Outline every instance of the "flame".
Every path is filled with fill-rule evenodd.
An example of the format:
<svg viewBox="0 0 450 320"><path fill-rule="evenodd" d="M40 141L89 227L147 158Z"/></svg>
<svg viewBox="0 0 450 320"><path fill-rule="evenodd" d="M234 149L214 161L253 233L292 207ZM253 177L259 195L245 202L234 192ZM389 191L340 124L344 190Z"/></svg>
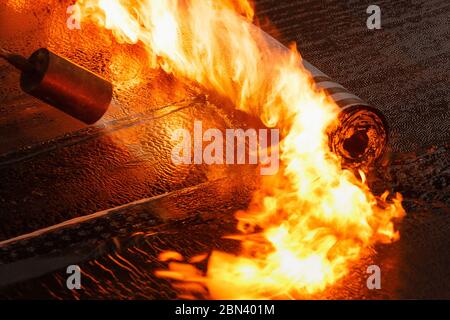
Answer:
<svg viewBox="0 0 450 320"><path fill-rule="evenodd" d="M10 7L19 12L23 11L27 6L26 0L6 0L6 4L5 5Z"/></svg>
<svg viewBox="0 0 450 320"><path fill-rule="evenodd" d="M182 263L176 253L164 254L163 261L175 256L177 261L169 264L169 270L158 272L159 276L183 281L177 285L189 291L201 290L194 283L206 286L211 298L297 298L322 291L347 274L351 264L375 243L387 243L397 239L400 235L394 230L393 219L404 215L399 193L389 201L387 192L380 197L373 195L368 187L362 172L358 176L341 167L339 158L331 152L328 145L327 128L336 122L339 109L325 93L315 87L310 75L301 65L301 58L295 47L286 53L251 23L254 16L252 5L247 0L78 0L84 19L91 19L103 27L111 30L118 42L138 43L146 48L151 67L160 67L167 72L195 81L232 101L237 108L259 116L266 125L280 128L284 137L279 147L283 167L276 176L265 177L248 210L236 213L240 235L233 237L241 242L241 252L236 255L215 251L210 255L206 275L188 263Z"/></svg>

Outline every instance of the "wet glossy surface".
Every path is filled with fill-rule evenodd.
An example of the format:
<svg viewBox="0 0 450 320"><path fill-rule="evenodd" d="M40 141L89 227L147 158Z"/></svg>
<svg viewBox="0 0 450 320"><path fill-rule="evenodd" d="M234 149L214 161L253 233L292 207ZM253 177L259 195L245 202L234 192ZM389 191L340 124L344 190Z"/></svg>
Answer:
<svg viewBox="0 0 450 320"><path fill-rule="evenodd" d="M0 158L0 173L2 177L0 192L2 207L0 232L2 240L8 238L61 222L68 219L125 204L129 202L179 189L226 176L231 169L224 165L211 166L207 165L175 165L171 159L172 151L177 141L172 141L172 132L180 128L185 128L192 131L193 123L192 119L202 120L204 131L211 127L223 130L236 126L223 111L201 99L182 102L153 113L144 114L111 122L103 128L94 128L60 138L45 144L38 145L29 150L6 155Z"/></svg>

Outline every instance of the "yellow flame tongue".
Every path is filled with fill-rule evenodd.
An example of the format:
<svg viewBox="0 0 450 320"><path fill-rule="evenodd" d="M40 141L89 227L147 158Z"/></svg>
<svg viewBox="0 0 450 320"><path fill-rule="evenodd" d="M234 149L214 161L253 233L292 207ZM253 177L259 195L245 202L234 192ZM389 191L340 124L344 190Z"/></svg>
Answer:
<svg viewBox="0 0 450 320"><path fill-rule="evenodd" d="M398 238L391 219L404 215L399 194L391 201L386 201L387 193L380 197L373 196L368 187L362 174L362 182L352 173L341 168L339 159L328 150L326 130L336 119L338 108L323 92L316 89L310 76L300 65L301 57L294 48L290 54L284 54L270 44L250 23L253 16L252 6L246 1L218 0L78 0L84 18L89 18L111 31L119 42L139 43L147 49L150 65L190 79L228 98L240 109L258 115L267 125L279 127L285 137L279 146L283 168L276 176L262 179L261 190L254 195L253 203L247 211L237 213L238 221L263 228L259 234L241 238L242 250L237 256L214 251L210 258L206 275L202 275L195 267L177 262L170 263L170 270L158 272L160 276L184 280L183 287L193 291L200 288L187 282L198 282L206 285L212 298L253 298L298 297L320 291L348 273L349 267L368 247L378 242L388 242Z"/></svg>

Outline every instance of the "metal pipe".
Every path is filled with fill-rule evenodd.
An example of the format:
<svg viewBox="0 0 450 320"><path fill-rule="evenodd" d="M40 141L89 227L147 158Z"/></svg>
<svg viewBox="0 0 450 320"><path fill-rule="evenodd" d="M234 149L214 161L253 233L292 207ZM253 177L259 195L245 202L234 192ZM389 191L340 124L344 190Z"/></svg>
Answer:
<svg viewBox="0 0 450 320"><path fill-rule="evenodd" d="M82 67L66 59L59 56L45 48L41 48L36 51L27 59L19 55L15 55L4 49L1 49L0 56L23 72L21 74L20 84L23 91L54 107L87 124L92 124L96 122L104 115L108 108L112 99L113 88L111 83Z"/></svg>

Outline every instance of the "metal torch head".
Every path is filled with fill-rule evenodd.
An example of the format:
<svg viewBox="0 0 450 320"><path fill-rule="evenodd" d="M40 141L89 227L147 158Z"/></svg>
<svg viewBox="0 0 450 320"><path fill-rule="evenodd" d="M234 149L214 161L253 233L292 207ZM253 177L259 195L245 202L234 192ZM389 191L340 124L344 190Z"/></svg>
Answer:
<svg viewBox="0 0 450 320"><path fill-rule="evenodd" d="M112 99L113 92L113 88L111 83L86 69L72 62L53 53L47 49L41 48L34 52L28 60L35 69L30 72L22 72L20 81L22 90L58 109L87 124L92 124L96 122L104 115L108 108Z"/></svg>

